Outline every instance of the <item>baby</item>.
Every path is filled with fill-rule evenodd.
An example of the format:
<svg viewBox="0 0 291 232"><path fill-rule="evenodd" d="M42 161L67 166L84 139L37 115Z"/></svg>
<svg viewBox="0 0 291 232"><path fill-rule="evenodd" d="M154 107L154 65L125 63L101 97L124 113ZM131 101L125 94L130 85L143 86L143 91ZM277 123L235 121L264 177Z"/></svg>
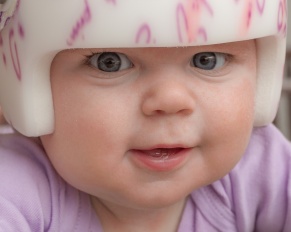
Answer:
<svg viewBox="0 0 291 232"><path fill-rule="evenodd" d="M58 0L58 2L41 0L7 0L2 3L1 19L2 27L0 45L0 104L7 120L16 132L0 136L0 231L117 232L156 232L233 231L248 232L255 231L268 232L291 231L291 145L271 123L275 116L281 88L284 62L286 37L286 0L171 0L146 1L126 0Z"/></svg>

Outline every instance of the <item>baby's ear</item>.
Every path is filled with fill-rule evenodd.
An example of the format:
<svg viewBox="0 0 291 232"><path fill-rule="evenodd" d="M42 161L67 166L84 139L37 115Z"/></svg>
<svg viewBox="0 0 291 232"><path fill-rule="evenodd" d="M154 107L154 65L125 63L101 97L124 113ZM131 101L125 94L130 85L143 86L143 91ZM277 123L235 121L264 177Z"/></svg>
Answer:
<svg viewBox="0 0 291 232"><path fill-rule="evenodd" d="M0 0L0 31L6 26L9 21L9 20L14 14L19 2L19 0Z"/></svg>

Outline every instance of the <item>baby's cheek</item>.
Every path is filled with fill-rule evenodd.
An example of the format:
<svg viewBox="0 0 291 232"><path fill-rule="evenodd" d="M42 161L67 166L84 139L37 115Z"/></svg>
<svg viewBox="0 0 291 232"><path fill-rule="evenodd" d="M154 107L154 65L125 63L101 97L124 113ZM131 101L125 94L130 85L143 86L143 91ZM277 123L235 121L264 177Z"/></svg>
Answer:
<svg viewBox="0 0 291 232"><path fill-rule="evenodd" d="M250 81L245 81L230 87L224 90L220 90L220 94L216 93L219 97L211 96L212 101L211 105L208 105L209 112L205 123L209 126L205 133L208 133L207 137L207 141L215 143L229 144L230 140L233 145L241 147L246 145L253 127L254 116L255 96L254 84Z"/></svg>
<svg viewBox="0 0 291 232"><path fill-rule="evenodd" d="M253 124L255 112L255 92L256 94L255 85L251 82L247 82L246 84L241 86L238 90L234 92L232 96L234 100L233 107L235 111L237 120L239 121L242 126L245 124L245 126L249 126L253 127Z"/></svg>
<svg viewBox="0 0 291 232"><path fill-rule="evenodd" d="M208 118L207 128L204 132L201 146L204 162L208 165L210 172L210 176L215 179L218 179L226 174L239 162L247 147L253 126L254 109L254 100L250 98L244 100L237 98L229 98L222 103L217 102L216 106L211 109L213 109L212 113Z"/></svg>

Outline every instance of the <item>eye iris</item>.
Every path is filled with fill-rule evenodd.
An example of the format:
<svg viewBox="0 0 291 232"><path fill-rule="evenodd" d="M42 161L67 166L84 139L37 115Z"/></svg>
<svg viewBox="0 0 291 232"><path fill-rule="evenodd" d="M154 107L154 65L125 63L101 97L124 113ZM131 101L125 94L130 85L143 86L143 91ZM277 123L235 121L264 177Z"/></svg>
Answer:
<svg viewBox="0 0 291 232"><path fill-rule="evenodd" d="M196 54L193 58L193 62L194 66L201 69L210 70L216 67L216 62L217 62L215 53L207 52L209 53L202 53Z"/></svg>
<svg viewBox="0 0 291 232"><path fill-rule="evenodd" d="M109 53L103 53L99 56L98 61L98 68L103 71L108 72L114 72L119 70L121 66L121 61L119 56L115 53L111 53L107 52Z"/></svg>

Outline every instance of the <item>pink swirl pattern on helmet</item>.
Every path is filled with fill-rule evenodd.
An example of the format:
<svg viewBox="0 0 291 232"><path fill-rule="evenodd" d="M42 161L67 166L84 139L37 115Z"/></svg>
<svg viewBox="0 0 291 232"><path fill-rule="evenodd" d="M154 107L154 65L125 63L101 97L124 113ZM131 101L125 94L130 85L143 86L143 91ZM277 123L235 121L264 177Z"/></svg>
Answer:
<svg viewBox="0 0 291 232"><path fill-rule="evenodd" d="M106 0L107 2L111 4L116 5L117 1L116 3L116 0Z"/></svg>
<svg viewBox="0 0 291 232"><path fill-rule="evenodd" d="M201 22L201 16L202 10L206 10L206 11L212 18L214 14L212 9L211 6L207 0L192 0L190 1L185 1L182 3L178 4L176 11L177 25L177 26L179 41L182 42L184 41L183 34L184 31L186 31L187 39L189 43L190 43L196 40L198 36L203 36L201 37L205 40L203 41L207 41L207 35L206 30L203 26Z"/></svg>
<svg viewBox="0 0 291 232"><path fill-rule="evenodd" d="M287 4L286 0L280 0L279 4L278 13L278 17L277 26L278 32L282 32L281 33L286 36L287 28Z"/></svg>
<svg viewBox="0 0 291 232"><path fill-rule="evenodd" d="M80 37L82 30L91 20L91 10L89 4L87 0L84 0L84 9L82 14L75 24L71 31L71 33L69 37L69 39L67 39L67 44L68 46L72 46L74 42L75 42L78 37Z"/></svg>
<svg viewBox="0 0 291 232"><path fill-rule="evenodd" d="M252 24L252 22L254 19L254 17L259 17L264 14L265 4L265 0L242 0L243 5L244 3L242 14L242 24L240 30L240 34L243 35L247 34L248 31ZM239 2L239 0L236 0L236 2Z"/></svg>
<svg viewBox="0 0 291 232"><path fill-rule="evenodd" d="M15 39L15 33L13 29L11 29L9 35L9 41L10 53L13 66L15 72L18 79L19 80L21 80L21 68L19 59L17 43ZM24 32L22 27L19 23L18 32L18 36L23 39L24 37Z"/></svg>
<svg viewBox="0 0 291 232"><path fill-rule="evenodd" d="M0 11L0 30L7 25L7 24L11 18L14 14L16 9L18 8L19 2L21 0L16 0L16 4L11 4L13 5L4 11Z"/></svg>
<svg viewBox="0 0 291 232"><path fill-rule="evenodd" d="M143 24L142 24L140 28L138 30L138 32L137 32L135 41L137 44L141 42L142 39L144 39L144 43L149 44L151 42L152 36L151 29L149 25L145 23Z"/></svg>
<svg viewBox="0 0 291 232"><path fill-rule="evenodd" d="M24 29L21 23L19 21L18 23L15 27L10 29L9 32L9 42L8 40L9 45L9 49L10 53L9 52L8 56L6 55L2 49L1 49L3 62L7 67L8 63L7 56L9 60L10 61L11 61L12 66L18 80L20 81L22 77L21 67L18 50L18 43L22 40L23 40L25 36ZM1 36L0 43L0 48L2 48L5 45L2 37ZM15 13L19 10L20 0L17 2L17 6L14 13ZM7 17L6 21L6 23L8 19Z"/></svg>

